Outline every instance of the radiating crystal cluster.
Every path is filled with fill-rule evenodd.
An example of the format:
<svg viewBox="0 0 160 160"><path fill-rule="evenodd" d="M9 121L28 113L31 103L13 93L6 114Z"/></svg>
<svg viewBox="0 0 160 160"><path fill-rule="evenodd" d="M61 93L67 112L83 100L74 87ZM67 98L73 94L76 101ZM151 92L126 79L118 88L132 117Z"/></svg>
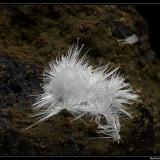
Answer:
<svg viewBox="0 0 160 160"><path fill-rule="evenodd" d="M39 94L34 105L33 105L37 112L35 116L39 116L39 120L35 123L37 124L46 120L52 116L58 114L61 110L65 109L72 113L75 117L77 119L81 118L85 115L90 117L96 122L98 126L97 131L99 133L105 134L107 138L110 137L114 140L119 142L120 138L119 132L120 130L120 124L119 120L121 113L125 114L130 117L132 116L125 109L125 104L130 104L139 97L133 91L130 85L124 82L125 78L119 75L117 71L118 68L111 70L107 65L99 67L95 69L88 62L88 58L85 53L84 55L80 56L83 48L83 44L79 49L78 44L75 44L70 47L68 51L67 56L62 56L54 61L52 60L49 64L49 68L45 69L44 74L43 94ZM106 119L106 125L102 124L102 119Z"/></svg>

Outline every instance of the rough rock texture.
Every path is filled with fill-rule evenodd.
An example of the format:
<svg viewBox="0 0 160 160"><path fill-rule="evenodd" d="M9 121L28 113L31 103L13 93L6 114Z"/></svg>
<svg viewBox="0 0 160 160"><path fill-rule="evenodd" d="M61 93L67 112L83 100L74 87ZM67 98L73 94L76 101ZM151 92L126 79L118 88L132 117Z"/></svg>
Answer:
<svg viewBox="0 0 160 160"><path fill-rule="evenodd" d="M140 14L135 10L134 6L125 5L117 6L113 5L103 6L78 6L52 5L46 6L37 5L1 6L0 13L0 155L155 155L160 154L160 146L159 142L160 138L159 130L160 96L160 61L150 46L148 35L149 30L146 22ZM34 100L31 95L37 94L41 92L41 88L43 67L47 65L50 59L66 52L69 46L76 41L77 37L80 37L80 42L85 44L86 49L91 48L88 54L91 58L91 65L98 65L102 58L102 64L110 63L110 67L115 67L120 66L121 73L127 77L126 81L130 82L136 92L140 94L140 101L128 107L128 111L130 111L134 117L133 119L125 118L121 119L122 128L121 129L121 142L118 144L110 139L92 139L95 135L96 126L91 121L87 126L81 121L71 122L73 116L66 111L63 111L46 122L33 128L27 130L23 130L35 121L29 116L32 112L32 104ZM124 44L116 40L125 38L135 33L140 40L134 44Z"/></svg>

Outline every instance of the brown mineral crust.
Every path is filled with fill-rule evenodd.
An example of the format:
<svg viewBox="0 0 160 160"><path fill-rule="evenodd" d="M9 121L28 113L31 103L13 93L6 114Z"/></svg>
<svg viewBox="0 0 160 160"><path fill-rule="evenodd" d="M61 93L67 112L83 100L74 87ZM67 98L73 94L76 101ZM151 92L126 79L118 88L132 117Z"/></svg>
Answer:
<svg viewBox="0 0 160 160"><path fill-rule="evenodd" d="M147 23L144 19L136 10L134 6L130 5L105 5L107 6L97 5L92 6L88 5L21 5L7 6L1 5L0 16L0 97L0 155L147 155L160 154L159 133L159 122L160 102L160 60L156 57L156 53L151 48L148 36L149 29ZM60 55L65 54L71 44L76 41L79 36L80 43L84 43L86 50L89 49L88 55L93 66L97 66L103 58L102 65L109 62L111 67L115 68L119 66L121 74L127 76L126 80L140 96L140 100L132 105L128 106L127 110L133 115L133 119L124 117L120 120L121 124L121 142L118 144L110 139L92 138L97 136L96 129L96 125L92 122L87 125L80 120L71 122L74 117L65 110L43 123L27 130L22 130L37 121L29 116L32 114L32 105L35 97L29 96L41 93L42 75L44 66L47 66L49 61ZM124 44L117 41L132 35L136 34L139 39L138 43L130 44ZM87 116L82 119L87 121Z"/></svg>

